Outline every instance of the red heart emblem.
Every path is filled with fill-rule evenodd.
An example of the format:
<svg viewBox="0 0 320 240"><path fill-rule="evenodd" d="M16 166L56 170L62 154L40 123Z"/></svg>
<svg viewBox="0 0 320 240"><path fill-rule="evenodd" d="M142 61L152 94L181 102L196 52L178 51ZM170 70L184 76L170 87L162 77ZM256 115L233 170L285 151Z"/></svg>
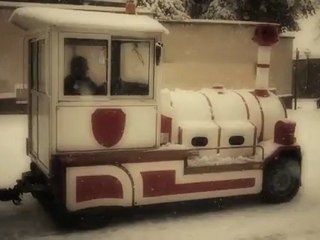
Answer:
<svg viewBox="0 0 320 240"><path fill-rule="evenodd" d="M95 138L100 145L107 147L111 147L117 144L121 139L123 135L125 126L126 118L125 113L120 109L97 109L92 115L91 121L92 123L92 130Z"/></svg>

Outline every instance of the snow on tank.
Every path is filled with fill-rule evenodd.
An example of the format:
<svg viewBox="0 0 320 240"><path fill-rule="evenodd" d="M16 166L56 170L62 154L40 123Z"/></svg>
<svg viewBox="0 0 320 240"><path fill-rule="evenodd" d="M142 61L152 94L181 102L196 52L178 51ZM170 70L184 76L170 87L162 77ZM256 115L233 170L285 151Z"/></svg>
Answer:
<svg viewBox="0 0 320 240"><path fill-rule="evenodd" d="M239 90L215 89L204 89L197 91L192 91L178 90L170 91L166 89L162 91L161 97L162 101L161 106L163 119L172 119L172 126L170 132L162 132L162 143L166 143L179 144L189 148L215 148L214 153L223 156L241 156L245 157L254 155L256 150L256 145L263 141L273 141L275 124L280 120L285 119L286 115L286 111L281 103L280 99L274 94L270 92L268 97L260 97L256 96L253 90Z"/></svg>

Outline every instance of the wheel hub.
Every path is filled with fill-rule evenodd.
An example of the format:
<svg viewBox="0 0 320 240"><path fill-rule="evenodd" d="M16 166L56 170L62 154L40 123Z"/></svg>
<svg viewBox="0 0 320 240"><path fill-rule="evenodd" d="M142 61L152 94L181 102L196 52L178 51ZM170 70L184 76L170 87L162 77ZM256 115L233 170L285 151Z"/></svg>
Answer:
<svg viewBox="0 0 320 240"><path fill-rule="evenodd" d="M285 172L281 171L281 172L276 173L274 177L273 184L274 190L277 192L283 192L287 191L290 187L291 183L291 178L289 174Z"/></svg>

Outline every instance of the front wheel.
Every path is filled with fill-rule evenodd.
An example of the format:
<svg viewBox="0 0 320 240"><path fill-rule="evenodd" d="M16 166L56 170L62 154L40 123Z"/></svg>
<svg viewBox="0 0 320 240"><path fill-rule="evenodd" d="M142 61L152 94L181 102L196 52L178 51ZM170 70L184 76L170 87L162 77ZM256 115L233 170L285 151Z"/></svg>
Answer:
<svg viewBox="0 0 320 240"><path fill-rule="evenodd" d="M290 201L297 193L300 187L301 179L301 169L300 165L298 161L294 160L283 159L278 162L273 163L265 169L264 175L263 184L262 196L264 201L271 203L278 203Z"/></svg>

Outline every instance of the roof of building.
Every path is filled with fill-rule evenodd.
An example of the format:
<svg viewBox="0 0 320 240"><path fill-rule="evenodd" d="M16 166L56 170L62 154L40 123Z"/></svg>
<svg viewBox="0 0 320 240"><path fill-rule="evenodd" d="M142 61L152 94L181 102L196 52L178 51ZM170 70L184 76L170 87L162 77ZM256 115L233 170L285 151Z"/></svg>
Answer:
<svg viewBox="0 0 320 240"><path fill-rule="evenodd" d="M126 14L91 11L64 9L41 7L23 7L15 10L10 18L10 22L25 30L34 30L43 29L51 26L55 26L63 28L83 29L87 29L99 31L124 31L144 33L168 33L168 30L157 21L148 16L140 15L132 15Z"/></svg>
<svg viewBox="0 0 320 240"><path fill-rule="evenodd" d="M238 21L232 20L219 20L201 19L185 19L183 20L160 20L160 22L171 24L215 24L220 25L218 24L227 25L247 25L249 26L267 25L279 26L280 25L276 23L264 22L260 22L246 21L242 21L236 20Z"/></svg>

